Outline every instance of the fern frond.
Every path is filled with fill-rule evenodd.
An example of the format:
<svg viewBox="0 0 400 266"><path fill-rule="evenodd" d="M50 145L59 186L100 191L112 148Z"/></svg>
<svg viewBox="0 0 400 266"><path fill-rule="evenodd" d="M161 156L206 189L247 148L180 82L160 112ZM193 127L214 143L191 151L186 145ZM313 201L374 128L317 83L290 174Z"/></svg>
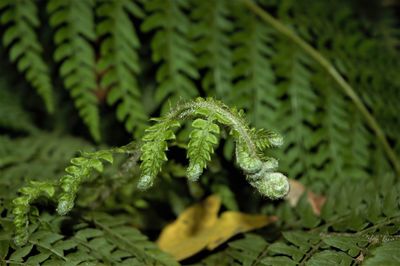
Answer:
<svg viewBox="0 0 400 266"><path fill-rule="evenodd" d="M189 136L190 142L189 140L187 155L189 159L189 165L187 169L187 177L192 181L197 181L201 175L205 167L206 169L207 162L211 160L211 155L214 151L214 145L218 145L218 138L214 135L219 135L220 131L219 126L213 122L214 118L210 117L206 120L199 118L193 121L192 125L193 129Z"/></svg>
<svg viewBox="0 0 400 266"><path fill-rule="evenodd" d="M76 196L82 183L86 182L92 178L93 169L100 173L104 170L103 161L106 161L112 164L113 162L113 153L122 153L126 152L122 149L114 149L110 150L103 150L91 153L87 152L82 153L81 157L76 157L71 160L71 166L67 167L65 170L67 174L60 179L60 186L62 191L58 199L58 203L57 212L61 215L65 215L73 208Z"/></svg>
<svg viewBox="0 0 400 266"><path fill-rule="evenodd" d="M26 132L34 132L37 130L30 117L28 113L23 108L18 97L10 92L2 83L3 80L0 79L0 128L9 129Z"/></svg>
<svg viewBox="0 0 400 266"><path fill-rule="evenodd" d="M90 218L98 229L101 230L105 238L112 244L131 256L133 255L138 262L138 264L151 265L164 265L168 266L179 265L170 255L163 252L153 243L147 240L147 238L136 229L129 225L128 221L123 221L126 223L116 222L114 217L100 213L92 215ZM80 237L90 238L93 233L98 237L99 233L92 231L88 231L89 235L81 234ZM130 263L134 263L133 259Z"/></svg>
<svg viewBox="0 0 400 266"><path fill-rule="evenodd" d="M375 118L368 109L365 104L350 83L346 81L346 80L328 59L322 55L322 54L283 23L276 19L251 0L243 0L244 5L261 18L265 22L276 30L283 36L287 38L299 47L314 60L316 61L325 72L329 74L332 80L343 93L349 98L366 120L371 128L374 132L379 142L382 146L387 154L388 157L391 161L397 173L400 173L400 163L398 158L388 141L382 129Z"/></svg>
<svg viewBox="0 0 400 266"><path fill-rule="evenodd" d="M119 1L105 0L100 2L95 12L102 20L96 27L97 34L103 38L100 47L100 58L98 62L99 71L103 73L101 76L100 85L103 89L109 90L106 101L110 104L117 104L117 109L116 113L118 120L123 121L128 132L132 132L134 129L141 130L147 122L147 117L141 99L141 93L139 89L137 80L140 70L138 52L140 44L135 32L135 28L129 17L131 15L138 17L143 17L142 11L134 2L125 0Z"/></svg>
<svg viewBox="0 0 400 266"><path fill-rule="evenodd" d="M175 135L173 129L179 127L180 123L175 120L159 119L158 123L146 129L146 133L142 140L145 141L141 148L142 154L140 158L142 162L140 166L141 170L142 170L141 177L138 184L138 188L143 190L148 188L152 186L155 178L160 171L163 164L167 159L165 152L168 148L167 141L175 139Z"/></svg>
<svg viewBox="0 0 400 266"><path fill-rule="evenodd" d="M370 150L371 155L371 159L370 163L372 167L374 175L374 176L377 175L384 176L392 172L391 167L385 155L385 153L382 148L378 145L374 145L374 146L371 152Z"/></svg>
<svg viewBox="0 0 400 266"><path fill-rule="evenodd" d="M6 206L10 205L12 200L17 196L17 192L20 187L24 186L26 182L33 179L39 181L56 181L56 178L63 174L64 169L68 164L68 160L76 155L76 151L80 149L87 149L91 148L90 144L79 138L38 131L33 135L25 137L15 138L0 135L0 195Z"/></svg>
<svg viewBox="0 0 400 266"><path fill-rule="evenodd" d="M312 88L310 79L312 74L309 69L310 63L302 52L297 51L292 45L284 42L277 42L277 53L274 59L274 63L277 69L277 75L281 81L278 84L278 92L279 98L287 99L281 102L277 111L275 125L285 137L285 143L280 154L286 160L282 160L282 168L289 173L290 178L300 178L309 174L312 169L312 159L314 155L310 148L310 140L314 138L312 126L315 124L315 114L320 100L313 88Z"/></svg>
<svg viewBox="0 0 400 266"><path fill-rule="evenodd" d="M395 178L388 176L387 177L363 183L355 182L351 180L340 180L334 181L328 193L328 198L319 218L312 212L305 195L300 201L296 208L292 208L286 203L274 210L274 215L278 215L282 220L281 228L289 228L291 231L283 231L282 239L270 244L263 238L247 234L244 239L239 240L229 243L229 248L220 256L226 256L235 261L240 265L290 265L352 265L357 262L369 261L389 265L396 265L398 259L394 255L394 249L398 244L397 236L400 231L400 213L397 205L400 188Z"/></svg>
<svg viewBox="0 0 400 266"><path fill-rule="evenodd" d="M312 144L313 147L318 147L317 153L313 159L313 166L316 168L322 170L311 172L309 176L322 175L328 180L322 182L328 182L333 179L344 175L344 157L349 147L349 140L344 137L345 132L349 132L348 103L345 97L334 89L330 85L326 86L326 79L321 76L316 76L316 86L322 89L322 87L324 92L321 96L321 107L323 108L322 117L318 118L321 124L319 129L315 133L315 137Z"/></svg>
<svg viewBox="0 0 400 266"><path fill-rule="evenodd" d="M50 0L47 5L47 9L50 16L50 24L56 31L54 38L55 43L57 47L54 54L54 59L61 64L60 69L60 74L63 79L65 87L69 90L72 97L81 117L88 128L92 136L96 141L100 141L100 131L99 127L100 121L97 99L94 93L96 86L94 50L89 43L95 39L94 17L93 6L94 1L90 0L74 1L68 1Z"/></svg>
<svg viewBox="0 0 400 266"><path fill-rule="evenodd" d="M254 138L256 143L255 144L257 148L260 152L264 151L267 148L275 147L279 147L283 145L284 144L283 137L279 134L273 131L264 129L258 129L252 128L250 131Z"/></svg>
<svg viewBox="0 0 400 266"><path fill-rule="evenodd" d="M3 38L3 45L10 48L9 55L11 61L16 63L19 71L25 74L26 78L32 86L42 98L49 113L54 112L54 103L51 79L48 67L43 58L43 48L40 43L37 35L35 31L40 25L37 8L35 2L28 0L17 1L7 0L0 0L0 10L3 6L4 10L1 15L0 23L6 25L7 29L4 33Z"/></svg>
<svg viewBox="0 0 400 266"><path fill-rule="evenodd" d="M400 248L400 240L396 240L392 241L389 241L384 243L380 246L373 250L370 257L367 257L363 264L363 265L367 266L380 265L396 265L400 263L400 258L396 255L397 252Z"/></svg>
<svg viewBox="0 0 400 266"><path fill-rule="evenodd" d="M365 123L359 113L358 114L353 106L350 110L349 142L349 148L345 150L346 153L344 159L344 171L347 175L360 180L368 176L368 170L372 168L370 167L371 157L372 148L370 147L373 137L366 127Z"/></svg>
<svg viewBox="0 0 400 266"><path fill-rule="evenodd" d="M227 257L229 257L233 260L241 263L241 265L258 265L261 263L262 255L266 250L268 246L266 242L262 237L250 234L246 234L244 238L240 240L233 241L228 244L230 248L226 252Z"/></svg>
<svg viewBox="0 0 400 266"><path fill-rule="evenodd" d="M31 203L38 198L43 195L52 198L55 193L55 189L53 184L45 182L30 181L30 185L22 188L19 191L22 195L17 198L13 200L13 209L15 230L16 235L14 239L17 245L21 245L25 244L28 238L28 226L29 222L28 219L28 215L30 208Z"/></svg>
<svg viewBox="0 0 400 266"><path fill-rule="evenodd" d="M156 75L158 86L155 96L155 100L160 104L167 97L173 103L177 102L179 98L188 99L195 97L198 93L192 79L197 79L199 75L195 66L195 58L188 37L190 27L189 21L183 10L188 7L189 2L184 0L150 0L145 2L145 8L150 14L144 21L140 28L145 32L156 31L151 43L152 51L152 60L160 65Z"/></svg>
<svg viewBox="0 0 400 266"><path fill-rule="evenodd" d="M271 57L273 53L272 45L272 31L258 20L253 14L249 13L244 9L239 9L234 13L238 22L238 32L233 35L232 41L235 46L233 57L234 62L233 77L238 80L234 86L230 101L234 103L240 108L245 109L251 122L257 127L263 127L270 126L274 120L273 116L278 106L278 102L276 98L275 74L272 70L271 63Z"/></svg>
<svg viewBox="0 0 400 266"><path fill-rule="evenodd" d="M0 254L0 264L53 265L77 265L81 264L92 265L179 265L171 256L159 250L157 246L149 240L130 224L130 220L123 216L119 215L115 215L111 216L104 213L90 213L83 218L76 219L71 225L71 220L64 217L55 217L45 213L39 217L38 224L29 226L29 230L32 232L26 245L22 247L16 247L7 242L3 239L2 244L8 245L8 249L4 250L5 254ZM63 232L64 226L69 223L71 226L70 231L67 235Z"/></svg>
<svg viewBox="0 0 400 266"><path fill-rule="evenodd" d="M233 30L233 23L228 19L229 13L228 2L224 0L216 1L209 1L195 0L193 4L191 16L196 23L192 28L191 33L195 41L194 50L198 55L197 64L200 69L206 69L206 73L202 81L202 86L209 96L213 96L219 99L225 99L231 90L232 72L232 52L230 46L231 41L229 35Z"/></svg>
<svg viewBox="0 0 400 266"><path fill-rule="evenodd" d="M92 177L94 170L101 173L103 170L103 160L112 163L113 161L113 153L130 153L129 145L124 147L107 150L103 150L95 152L83 152L81 156L71 159L71 165L65 169L66 174L60 179L59 184L61 191L60 195L58 197L58 203L57 212L61 215L65 215L73 208L77 194L82 183L89 181ZM30 186L24 187L19 190L25 195L13 201L14 205L13 212L17 218L20 213L24 215L21 219L16 219L14 224L17 232L16 241L18 245L25 244L27 237L27 231L28 221L27 214L30 208L30 203L44 192L52 188L51 192L47 193L49 197L53 197L54 193L54 185L47 182L35 182Z"/></svg>

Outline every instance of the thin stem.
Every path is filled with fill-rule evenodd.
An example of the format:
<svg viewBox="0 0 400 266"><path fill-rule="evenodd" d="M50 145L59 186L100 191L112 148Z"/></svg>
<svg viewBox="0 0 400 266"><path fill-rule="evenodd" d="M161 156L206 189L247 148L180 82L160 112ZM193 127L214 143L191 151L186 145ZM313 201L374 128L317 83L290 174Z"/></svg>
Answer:
<svg viewBox="0 0 400 266"><path fill-rule="evenodd" d="M323 55L302 39L294 32L279 21L271 16L268 12L264 10L251 0L242 0L242 1L246 7L260 17L263 21L267 23L302 49L324 69L328 72L328 73L342 90L353 102L357 108L362 114L369 125L376 135L379 141L383 147L389 159L392 163L397 174L400 175L400 163L395 153L391 147L383 131L376 120L368 110L354 90L351 86L341 75L335 68Z"/></svg>
<svg viewBox="0 0 400 266"><path fill-rule="evenodd" d="M37 246L47 250L49 251L66 262L70 262L70 259L66 258L63 254L54 249L50 246L41 244L40 241L31 241L30 239L29 243L30 243Z"/></svg>

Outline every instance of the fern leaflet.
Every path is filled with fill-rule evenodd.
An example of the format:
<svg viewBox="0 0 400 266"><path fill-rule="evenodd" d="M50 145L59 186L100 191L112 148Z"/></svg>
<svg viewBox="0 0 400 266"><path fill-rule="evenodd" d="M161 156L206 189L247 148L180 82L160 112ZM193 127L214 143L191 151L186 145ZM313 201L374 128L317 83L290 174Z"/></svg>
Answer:
<svg viewBox="0 0 400 266"><path fill-rule="evenodd" d="M54 55L54 59L61 64L60 73L64 81L64 86L69 90L81 117L88 128L92 136L96 141L100 141L100 131L99 127L100 121L100 117L97 103L97 99L94 93L96 86L94 51L89 42L95 40L93 5L94 1L90 0L74 1L69 1L49 0L47 7L48 12L50 15L50 24L56 31L54 38L57 47Z"/></svg>
<svg viewBox="0 0 400 266"><path fill-rule="evenodd" d="M271 45L272 41L271 37L272 33L270 29L264 25L252 14L248 13L243 9L238 9L235 13L239 22L238 32L233 35L232 40L236 48L233 54L234 65L233 72L233 77L238 80L234 86L232 93L232 99L229 100L235 103L238 107L246 110L251 121L256 127L266 127L272 124L274 120L273 115L277 107L278 103L276 99L276 87L274 83L275 75L272 70L270 60L273 51Z"/></svg>
<svg viewBox="0 0 400 266"><path fill-rule="evenodd" d="M211 160L211 154L213 153L214 147L212 147L218 143L217 137L214 134L218 135L220 132L219 126L213 122L213 118L211 117L207 120L199 118L193 121L192 126L194 129L189 135L190 140L188 146L188 151L187 153L190 163L187 169L187 175L189 179L193 181L197 181L201 174L204 168L206 168L207 162Z"/></svg>
<svg viewBox="0 0 400 266"><path fill-rule="evenodd" d="M10 46L9 56L11 61L16 62L19 71L25 73L25 77L43 99L45 103L48 112L52 113L54 110L54 101L50 74L47 65L42 57L43 49L38 39L35 29L39 27L40 23L37 8L34 1L26 0L16 1L10 0L0 0L0 9L5 8L4 12L1 15L0 23L4 25L9 25L3 36L3 42L5 47Z"/></svg>
<svg viewBox="0 0 400 266"><path fill-rule="evenodd" d="M137 77L140 71L139 66L138 50L140 45L136 35L134 25L130 20L129 15L140 17L144 16L141 10L136 4L131 1L115 1L105 0L100 2L96 10L96 14L103 19L96 27L97 33L103 40L100 46L100 58L98 62L98 66L99 70L102 74L100 84L103 89L109 90L107 100L109 104L113 104L117 103L117 109L116 113L118 120L125 122L125 126L128 132L132 132L135 129L141 130L146 123L147 119L141 100L141 93L138 87Z"/></svg>
<svg viewBox="0 0 400 266"><path fill-rule="evenodd" d="M230 90L232 75L232 52L230 46L231 41L229 35L233 30L233 23L228 19L229 13L228 2L224 0L216 1L206 1L198 0L194 2L194 6L191 18L196 22L191 31L195 42L194 49L198 56L197 64L200 69L206 69L207 71L202 81L202 86L209 96L213 96L219 99L223 99L227 97Z"/></svg>
<svg viewBox="0 0 400 266"><path fill-rule="evenodd" d="M188 39L190 27L189 21L182 9L187 7L189 2L182 0L150 0L145 2L145 8L150 14L144 21L141 27L144 32L156 31L151 43L152 51L152 58L155 63L161 63L156 75L156 79L159 85L155 95L155 100L159 103L164 101L167 96L172 103L176 103L179 98L190 99L197 95L197 90L192 80L198 78L198 73L195 67L195 58L193 54L191 45Z"/></svg>

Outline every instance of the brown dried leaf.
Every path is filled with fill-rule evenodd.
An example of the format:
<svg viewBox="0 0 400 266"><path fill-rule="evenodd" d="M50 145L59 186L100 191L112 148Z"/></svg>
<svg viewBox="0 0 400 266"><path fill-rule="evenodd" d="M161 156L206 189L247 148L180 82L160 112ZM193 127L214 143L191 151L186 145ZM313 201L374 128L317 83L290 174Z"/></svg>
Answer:
<svg viewBox="0 0 400 266"><path fill-rule="evenodd" d="M315 214L319 216L322 208L326 200L325 196L318 195L306 189L304 185L299 182L295 180L289 180L290 186L290 190L288 194L285 198L285 199L290 202L288 203L293 207L297 206L299 200L304 193L307 192L307 199L312 208L312 209L314 213Z"/></svg>

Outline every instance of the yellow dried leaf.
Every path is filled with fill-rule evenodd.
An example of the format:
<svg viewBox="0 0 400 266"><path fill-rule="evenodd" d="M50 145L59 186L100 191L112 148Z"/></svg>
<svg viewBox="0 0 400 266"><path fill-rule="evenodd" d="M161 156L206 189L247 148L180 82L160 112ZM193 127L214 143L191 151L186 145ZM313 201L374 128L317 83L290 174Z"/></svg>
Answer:
<svg viewBox="0 0 400 266"><path fill-rule="evenodd" d="M321 214L321 210L326 201L326 197L324 196L318 195L310 191L308 191L307 196L307 198L311 206L314 213L319 216Z"/></svg>
<svg viewBox="0 0 400 266"><path fill-rule="evenodd" d="M210 250L212 250L220 245L236 234L247 232L255 229L263 227L277 220L276 216L270 217L263 215L255 215L247 214L239 212L231 211L227 211L222 213L216 224L211 228L207 248Z"/></svg>
<svg viewBox="0 0 400 266"><path fill-rule="evenodd" d="M174 222L166 226L161 233L157 243L161 250L171 254L178 260L182 260L191 256L199 252L205 248L211 250L223 243L236 234L260 228L276 220L276 217L270 217L262 215L253 215L230 211L224 212L218 219L218 212L220 208L221 202L220 198L216 195L211 195L204 202L194 205L185 210Z"/></svg>

